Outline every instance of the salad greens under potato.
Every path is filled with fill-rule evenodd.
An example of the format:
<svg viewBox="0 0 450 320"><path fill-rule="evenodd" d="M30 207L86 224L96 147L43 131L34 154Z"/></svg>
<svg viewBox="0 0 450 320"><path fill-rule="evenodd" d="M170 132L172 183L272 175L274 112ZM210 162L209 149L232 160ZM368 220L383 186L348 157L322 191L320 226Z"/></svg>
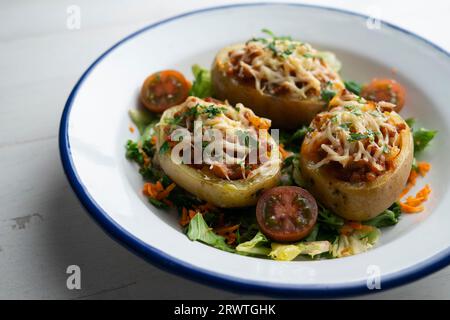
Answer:
<svg viewBox="0 0 450 320"><path fill-rule="evenodd" d="M156 157L156 147L154 141L156 137L155 126L161 116L144 109L132 109L129 113L131 119L138 129L141 137L136 141L128 140L126 146L126 158L139 164L139 171L145 181L155 184L160 184L162 189L173 188L167 197L159 200L153 197L147 197L153 205L160 208L176 207L180 216L193 215L183 229L189 239L193 241L199 241L221 250L245 255L270 258L283 261L292 260L301 255L306 258L336 258L364 252L372 247L377 241L380 235L380 229L398 224L401 214L400 203L395 203L375 218L361 223L355 228L346 228L348 222L319 204L317 224L306 238L297 243L277 243L267 238L258 228L253 208L225 209L209 208L207 204L174 184L168 176L159 168ZM310 129L307 125L294 131L280 130L280 145L289 153L282 163L280 185L306 187L299 165L299 149L303 139ZM211 76L209 71L195 64L192 68L194 79L189 95L203 98L212 96ZM415 153L422 151L436 135L436 131L421 128L413 131ZM352 81L345 81L347 90L359 95L361 92L362 85ZM328 92L323 99L329 100L333 98L335 92ZM228 226L236 226L233 232L233 237L226 231ZM412 128L414 123L414 119L408 119L407 123Z"/></svg>

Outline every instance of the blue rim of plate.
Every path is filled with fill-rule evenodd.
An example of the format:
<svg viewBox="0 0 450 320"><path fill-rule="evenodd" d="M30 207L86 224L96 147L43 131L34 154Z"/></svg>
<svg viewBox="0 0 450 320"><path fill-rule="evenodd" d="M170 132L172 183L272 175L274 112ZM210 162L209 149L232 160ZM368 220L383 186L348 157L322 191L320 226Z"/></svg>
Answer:
<svg viewBox="0 0 450 320"><path fill-rule="evenodd" d="M343 284L324 284L280 285L256 281L252 281L220 274L200 268L175 258L140 240L124 229L111 218L95 201L81 182L75 169L71 155L68 133L68 126L70 113L73 101L81 85L98 63L102 60L113 50L130 39L144 32L174 20L180 19L184 17L212 11L223 10L241 7L264 6L268 5L304 7L324 10L367 19L367 15L341 9L322 6L292 3L259 2L257 3L245 3L210 7L181 14L149 25L125 37L107 50L94 61L82 75L69 95L62 114L59 131L59 143L60 155L63 167L70 184L81 203L99 225L114 239L135 253L154 265L162 269L218 288L225 289L241 293L256 293L284 297L335 297L378 292L380 290L369 290L365 281L360 281ZM397 272L382 277L382 289L392 288L418 279L436 271L450 264L450 245L449 247L425 261ZM383 26L399 31L426 44L450 57L450 53L425 38L390 23L380 20Z"/></svg>

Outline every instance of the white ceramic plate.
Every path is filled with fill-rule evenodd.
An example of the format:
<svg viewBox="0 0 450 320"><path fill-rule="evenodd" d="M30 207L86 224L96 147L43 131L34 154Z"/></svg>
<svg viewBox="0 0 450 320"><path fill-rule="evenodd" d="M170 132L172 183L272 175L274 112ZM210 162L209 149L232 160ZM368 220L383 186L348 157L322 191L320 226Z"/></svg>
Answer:
<svg viewBox="0 0 450 320"><path fill-rule="evenodd" d="M449 105L450 61L448 53L422 38L387 23L381 23L381 29L367 28L367 17L353 13L321 7L287 4L245 4L206 9L184 14L147 27L125 38L99 57L83 75L69 97L61 120L60 137L61 158L70 183L83 204L99 224L117 240L164 269L222 287L262 293L304 296L338 295L368 292L367 276L380 274L382 289L414 280L450 263L450 198L446 197L450 172L447 168L450 114ZM281 262L242 256L221 251L198 242L191 242L179 229L176 217L153 208L140 193L143 182L134 165L124 158L124 145L127 139L136 138L128 129L130 122L126 111L136 107L139 88L147 74L170 67L189 75L191 64L210 65L215 54L221 47L259 35L262 28L269 28L277 34L290 35L294 38L311 43L318 48L334 51L343 63L343 78L364 82L374 77L394 77L407 87L408 94L404 117L415 115L423 126L439 130L438 137L423 155L433 166L429 175L419 183L430 183L433 190L425 212L403 217L398 225L384 232L377 247L364 254L334 260ZM396 68L396 75L392 75L392 68Z"/></svg>

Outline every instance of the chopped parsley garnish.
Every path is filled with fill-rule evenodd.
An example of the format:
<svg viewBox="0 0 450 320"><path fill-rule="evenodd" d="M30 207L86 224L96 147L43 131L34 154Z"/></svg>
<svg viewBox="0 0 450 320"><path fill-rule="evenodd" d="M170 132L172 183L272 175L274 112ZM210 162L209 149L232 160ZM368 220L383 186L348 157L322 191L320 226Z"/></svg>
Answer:
<svg viewBox="0 0 450 320"><path fill-rule="evenodd" d="M358 141L364 139L368 139L372 142L374 141L376 133L369 129L366 133L350 133L350 137L347 140L347 141L352 142Z"/></svg>
<svg viewBox="0 0 450 320"><path fill-rule="evenodd" d="M177 115L172 118L167 118L165 122L170 125L178 125L181 121L183 119L183 115Z"/></svg>
<svg viewBox="0 0 450 320"><path fill-rule="evenodd" d="M346 130L349 130L349 127L353 124L350 122L345 122L347 123L343 123L338 126Z"/></svg>
<svg viewBox="0 0 450 320"><path fill-rule="evenodd" d="M344 81L344 84L347 90L359 96L361 92L363 86L353 81Z"/></svg>
<svg viewBox="0 0 450 320"><path fill-rule="evenodd" d="M184 116L188 117L191 116L195 118L199 115L198 106L199 108L200 104L196 104L196 105L188 110L184 113Z"/></svg>
<svg viewBox="0 0 450 320"><path fill-rule="evenodd" d="M365 99L359 96L356 98L357 102L361 103L365 103Z"/></svg>
<svg viewBox="0 0 450 320"><path fill-rule="evenodd" d="M369 136L368 134L356 133L350 133L350 137L348 139L349 142L353 142L368 138Z"/></svg>
<svg viewBox="0 0 450 320"><path fill-rule="evenodd" d="M368 131L367 129L367 134L370 141L373 142L375 138L375 132L373 132L373 131L369 129Z"/></svg>
<svg viewBox="0 0 450 320"><path fill-rule="evenodd" d="M289 36L277 36L271 31L267 29L262 29L261 31L266 34L271 38L271 42L269 39L263 38L253 38L249 41L247 43L252 41L256 42L260 42L266 45L267 48L272 51L275 56L282 57L286 57L293 53L297 44L291 43L293 44L289 44L288 48L282 52L278 50L276 46L277 42L275 41L284 40L292 41L292 38Z"/></svg>
<svg viewBox="0 0 450 320"><path fill-rule="evenodd" d="M276 37L274 33L270 30L265 28L264 28L260 31L264 33L265 33L270 36L274 38Z"/></svg>
<svg viewBox="0 0 450 320"><path fill-rule="evenodd" d="M292 44L294 43L290 44L289 44L287 49L286 50L282 52L282 56L286 57L292 54L296 48L296 44Z"/></svg>
<svg viewBox="0 0 450 320"><path fill-rule="evenodd" d="M354 106L350 105L345 105L344 108L348 110L353 114L357 116L361 116L362 114L362 112L359 107Z"/></svg>
<svg viewBox="0 0 450 320"><path fill-rule="evenodd" d="M332 90L324 89L326 90L322 90L321 95L322 100L326 102L328 104L332 98L336 95L336 92Z"/></svg>
<svg viewBox="0 0 450 320"><path fill-rule="evenodd" d="M265 28L260 31L268 35L274 39L275 40L291 40L293 39L289 36L277 36L270 30Z"/></svg>
<svg viewBox="0 0 450 320"><path fill-rule="evenodd" d="M169 151L170 147L168 141L165 141L161 146L159 150L159 153L162 154L163 154Z"/></svg>
<svg viewBox="0 0 450 320"><path fill-rule="evenodd" d="M331 122L335 124L338 122L338 118L335 114L331 119Z"/></svg>
<svg viewBox="0 0 450 320"><path fill-rule="evenodd" d="M276 45L275 41L270 42L267 46L267 48L271 50L274 54L275 56L279 55L279 53L276 47Z"/></svg>
<svg viewBox="0 0 450 320"><path fill-rule="evenodd" d="M218 107L214 105L209 105L205 107L204 108L202 111L203 114L207 114L208 116L208 118L213 118L217 116L223 112L227 110L226 109L222 107Z"/></svg>

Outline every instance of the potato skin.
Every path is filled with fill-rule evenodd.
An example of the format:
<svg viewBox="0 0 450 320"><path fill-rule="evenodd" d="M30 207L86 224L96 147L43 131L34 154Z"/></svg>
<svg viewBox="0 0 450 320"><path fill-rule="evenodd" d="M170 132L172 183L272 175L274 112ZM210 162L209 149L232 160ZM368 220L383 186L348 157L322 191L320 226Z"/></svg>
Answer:
<svg viewBox="0 0 450 320"><path fill-rule="evenodd" d="M389 171L370 182L352 183L343 181L327 175L323 168L314 169L310 168L311 162L305 153L305 144L302 145L300 161L300 167L302 175L308 185L308 190L325 206L337 214L349 220L360 221L368 220L377 216L390 206L393 202L397 201L407 181L411 169L413 158L413 141L411 131L407 125L406 129L401 132L401 150L394 162L395 169Z"/></svg>
<svg viewBox="0 0 450 320"><path fill-rule="evenodd" d="M170 151L160 155L159 150L166 137L163 129L165 125L165 119L172 117L182 106L174 106L164 112L159 123L156 128L158 133L157 146L157 155L159 164L164 171L176 184L205 201L209 202L218 207L227 208L252 206L256 204L258 197L263 190L270 189L279 183L281 163L275 164L266 169L264 176L259 175L245 180L227 180L221 179L210 173L198 170L187 165L181 164L176 164L171 158Z"/></svg>
<svg viewBox="0 0 450 320"><path fill-rule="evenodd" d="M271 119L273 128L295 129L303 125L308 125L317 113L321 112L326 108L326 104L318 97L302 100L285 96L280 97L262 93L252 86L241 82L235 78L228 76L226 72L229 59L228 54L230 51L244 45L238 44L221 49L215 58L212 66L211 73L214 96L222 100L228 100L231 104L242 103L252 109L257 115Z"/></svg>

